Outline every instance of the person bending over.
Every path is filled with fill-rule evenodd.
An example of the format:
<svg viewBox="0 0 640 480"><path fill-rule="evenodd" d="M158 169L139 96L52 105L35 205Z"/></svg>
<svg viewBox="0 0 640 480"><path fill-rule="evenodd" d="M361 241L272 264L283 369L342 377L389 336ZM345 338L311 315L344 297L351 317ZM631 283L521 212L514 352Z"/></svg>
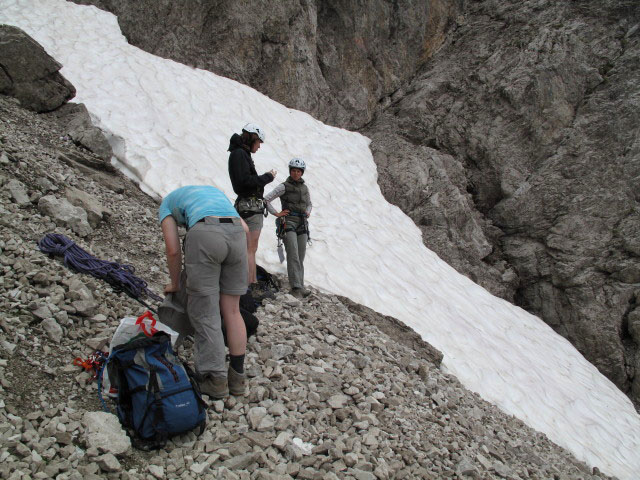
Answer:
<svg viewBox="0 0 640 480"><path fill-rule="evenodd" d="M305 162L298 158L293 158L289 163L289 177L264 197L267 204L267 210L279 219L275 220L284 231L284 241L286 256L288 277L292 295L300 298L308 296L309 292L304 289L304 261L308 236L308 218L311 213L312 205L308 187L302 178L306 168ZM282 208L279 213L270 203L277 198L280 198Z"/></svg>
<svg viewBox="0 0 640 480"><path fill-rule="evenodd" d="M263 224L264 207L263 194L265 185L273 181L277 172L273 170L258 176L251 154L256 153L265 139L264 133L257 125L249 123L243 127L241 135L235 134L231 137L229 149L230 153L228 166L230 179L234 191L238 196L234 205L239 214L246 222L249 228L249 233L247 237L248 263L248 281L250 285L256 283L256 255L260 235Z"/></svg>
<svg viewBox="0 0 640 480"><path fill-rule="evenodd" d="M191 329L194 335L194 363L202 393L214 398L222 398L230 394L245 395L244 357L247 342L245 325L239 310L239 298L247 289L247 266L246 227L231 203L222 191L212 186L185 186L173 191L164 198L159 209L159 218L165 243L170 282L163 291L167 294L179 291L182 265L182 254L178 232L178 225L187 227L184 249L184 274L181 278L186 279L186 308L189 325L169 325L180 333ZM224 318L230 356L229 369L225 369L225 348L220 315Z"/></svg>

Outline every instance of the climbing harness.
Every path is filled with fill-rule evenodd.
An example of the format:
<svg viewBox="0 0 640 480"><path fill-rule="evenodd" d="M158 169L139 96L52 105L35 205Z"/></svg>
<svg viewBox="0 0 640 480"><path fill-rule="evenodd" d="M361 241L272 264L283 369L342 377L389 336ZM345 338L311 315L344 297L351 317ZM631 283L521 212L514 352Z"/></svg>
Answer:
<svg viewBox="0 0 640 480"><path fill-rule="evenodd" d="M260 197L253 195L250 196L238 196L234 203L234 207L241 217L241 218L245 219L257 214L262 214L266 218L268 214L264 200Z"/></svg>
<svg viewBox="0 0 640 480"><path fill-rule="evenodd" d="M291 212L287 216L280 217L276 221L277 252L279 257L280 263L283 263L285 259L285 255L283 249L284 240L287 231L297 231L296 227L287 229L286 217L291 216L299 217L303 219L305 232L307 235L307 244L312 245L308 221L306 214Z"/></svg>
<svg viewBox="0 0 640 480"><path fill-rule="evenodd" d="M131 265L97 259L77 245L74 241L61 234L46 234L38 243L39 249L52 257L56 255L64 257L64 264L70 268L80 273L86 273L103 280L110 284L115 291L122 291L155 313L154 309L140 298L144 295L160 303L163 299L149 289L146 282L135 275L135 268Z"/></svg>
<svg viewBox="0 0 640 480"><path fill-rule="evenodd" d="M288 216L301 217L304 223L305 234L306 232L307 236L307 243L311 246L311 239L308 221L306 214L302 213L290 212L287 216L279 217L276 221L276 228L277 244L278 248L281 248L287 231L296 231L295 227L287 229L286 218Z"/></svg>

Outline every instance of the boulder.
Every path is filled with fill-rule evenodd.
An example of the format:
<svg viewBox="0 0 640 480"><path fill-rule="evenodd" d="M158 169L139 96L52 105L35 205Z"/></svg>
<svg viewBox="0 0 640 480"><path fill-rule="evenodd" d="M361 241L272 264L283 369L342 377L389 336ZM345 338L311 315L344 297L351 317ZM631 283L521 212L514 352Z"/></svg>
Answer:
<svg viewBox="0 0 640 480"><path fill-rule="evenodd" d="M17 98L23 107L38 112L46 112L56 109L75 96L75 88L59 72L62 66L45 52L44 48L23 31L16 27L8 25L0 25L0 93Z"/></svg>
<svg viewBox="0 0 640 480"><path fill-rule="evenodd" d="M70 228L79 236L84 237L91 233L92 229L88 222L86 211L80 207L73 206L69 201L63 198L61 200L54 195L47 195L40 198L38 202L38 208L44 215L48 215L58 225Z"/></svg>
<svg viewBox="0 0 640 480"><path fill-rule="evenodd" d="M87 219L92 228L97 228L100 222L109 217L111 213L94 197L81 190L72 187L68 187L65 193L66 198L73 205L81 208L87 212Z"/></svg>
<svg viewBox="0 0 640 480"><path fill-rule="evenodd" d="M55 116L59 119L60 124L64 127L67 133L76 144L85 148L104 161L109 162L114 153L106 137L101 129L93 125L90 115L85 105L81 103L67 103L61 107L55 112Z"/></svg>

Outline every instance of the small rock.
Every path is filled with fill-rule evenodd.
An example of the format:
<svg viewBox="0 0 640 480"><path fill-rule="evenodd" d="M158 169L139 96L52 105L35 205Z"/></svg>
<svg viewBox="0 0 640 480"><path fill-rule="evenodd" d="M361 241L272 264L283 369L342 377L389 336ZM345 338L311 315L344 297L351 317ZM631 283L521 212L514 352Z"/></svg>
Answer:
<svg viewBox="0 0 640 480"><path fill-rule="evenodd" d="M293 353L293 347L289 345L275 345L271 347L271 355L274 360L279 360L284 358Z"/></svg>
<svg viewBox="0 0 640 480"><path fill-rule="evenodd" d="M201 475L205 470L209 468L209 463L205 462L201 463L194 463L189 467L190 471L191 471L197 475Z"/></svg>
<svg viewBox="0 0 640 480"><path fill-rule="evenodd" d="M160 480L164 480L165 476L164 467L156 465L149 465L148 468L149 473L154 477Z"/></svg>
<svg viewBox="0 0 640 480"><path fill-rule="evenodd" d="M38 319L42 320L47 319L52 317L52 313L50 309L46 306L42 306L33 311L32 314Z"/></svg>
<svg viewBox="0 0 640 480"><path fill-rule="evenodd" d="M286 446L290 443L293 438L293 434L287 431L283 431L277 436L272 445L278 449L284 451Z"/></svg>
<svg viewBox="0 0 640 480"><path fill-rule="evenodd" d="M116 472L120 471L122 467L116 457L112 453L108 453L96 458L96 463L99 465L100 469L106 472Z"/></svg>
<svg viewBox="0 0 640 480"><path fill-rule="evenodd" d="M28 195L26 187L23 183L18 180L14 178L7 183L5 187L9 192L12 200L19 206L25 206L32 205Z"/></svg>
<svg viewBox="0 0 640 480"><path fill-rule="evenodd" d="M75 310L78 315L85 317L89 317L93 315L98 307L98 305L95 301L87 300L76 300L71 303L71 305Z"/></svg>
<svg viewBox="0 0 640 480"><path fill-rule="evenodd" d="M262 407L252 407L249 411L247 415L248 420L250 425L252 429L256 430L262 420L267 414L266 408Z"/></svg>
<svg viewBox="0 0 640 480"><path fill-rule="evenodd" d="M258 453L254 452L250 452L243 455L236 456L229 459L223 462L222 466L231 470L242 470L246 469L251 465L256 462L258 457Z"/></svg>
<svg viewBox="0 0 640 480"><path fill-rule="evenodd" d="M344 408L347 404L349 400L349 396L342 394L338 394L331 396L327 401L327 402L331 408L335 409L339 409Z"/></svg>
<svg viewBox="0 0 640 480"><path fill-rule="evenodd" d="M456 473L461 476L466 476L476 478L478 475L478 471L472 461L466 457L462 457L461 461L457 464Z"/></svg>
<svg viewBox="0 0 640 480"><path fill-rule="evenodd" d="M63 335L63 330L61 326L52 318L47 318L42 321L42 325L47 335L50 339L56 343L60 343L62 339Z"/></svg>

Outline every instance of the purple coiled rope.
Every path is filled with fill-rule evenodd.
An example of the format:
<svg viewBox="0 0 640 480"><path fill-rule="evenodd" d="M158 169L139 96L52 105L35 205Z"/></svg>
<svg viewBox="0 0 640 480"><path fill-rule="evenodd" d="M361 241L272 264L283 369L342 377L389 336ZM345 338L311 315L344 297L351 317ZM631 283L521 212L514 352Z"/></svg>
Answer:
<svg viewBox="0 0 640 480"><path fill-rule="evenodd" d="M150 290L145 281L135 275L135 268L131 265L101 260L96 258L81 248L73 241L64 235L51 233L44 236L38 243L39 249L45 254L63 256L65 265L80 273L86 273L103 280L110 284L115 290L123 291L132 298L139 300L141 296L145 295L154 300L161 302L162 298Z"/></svg>

